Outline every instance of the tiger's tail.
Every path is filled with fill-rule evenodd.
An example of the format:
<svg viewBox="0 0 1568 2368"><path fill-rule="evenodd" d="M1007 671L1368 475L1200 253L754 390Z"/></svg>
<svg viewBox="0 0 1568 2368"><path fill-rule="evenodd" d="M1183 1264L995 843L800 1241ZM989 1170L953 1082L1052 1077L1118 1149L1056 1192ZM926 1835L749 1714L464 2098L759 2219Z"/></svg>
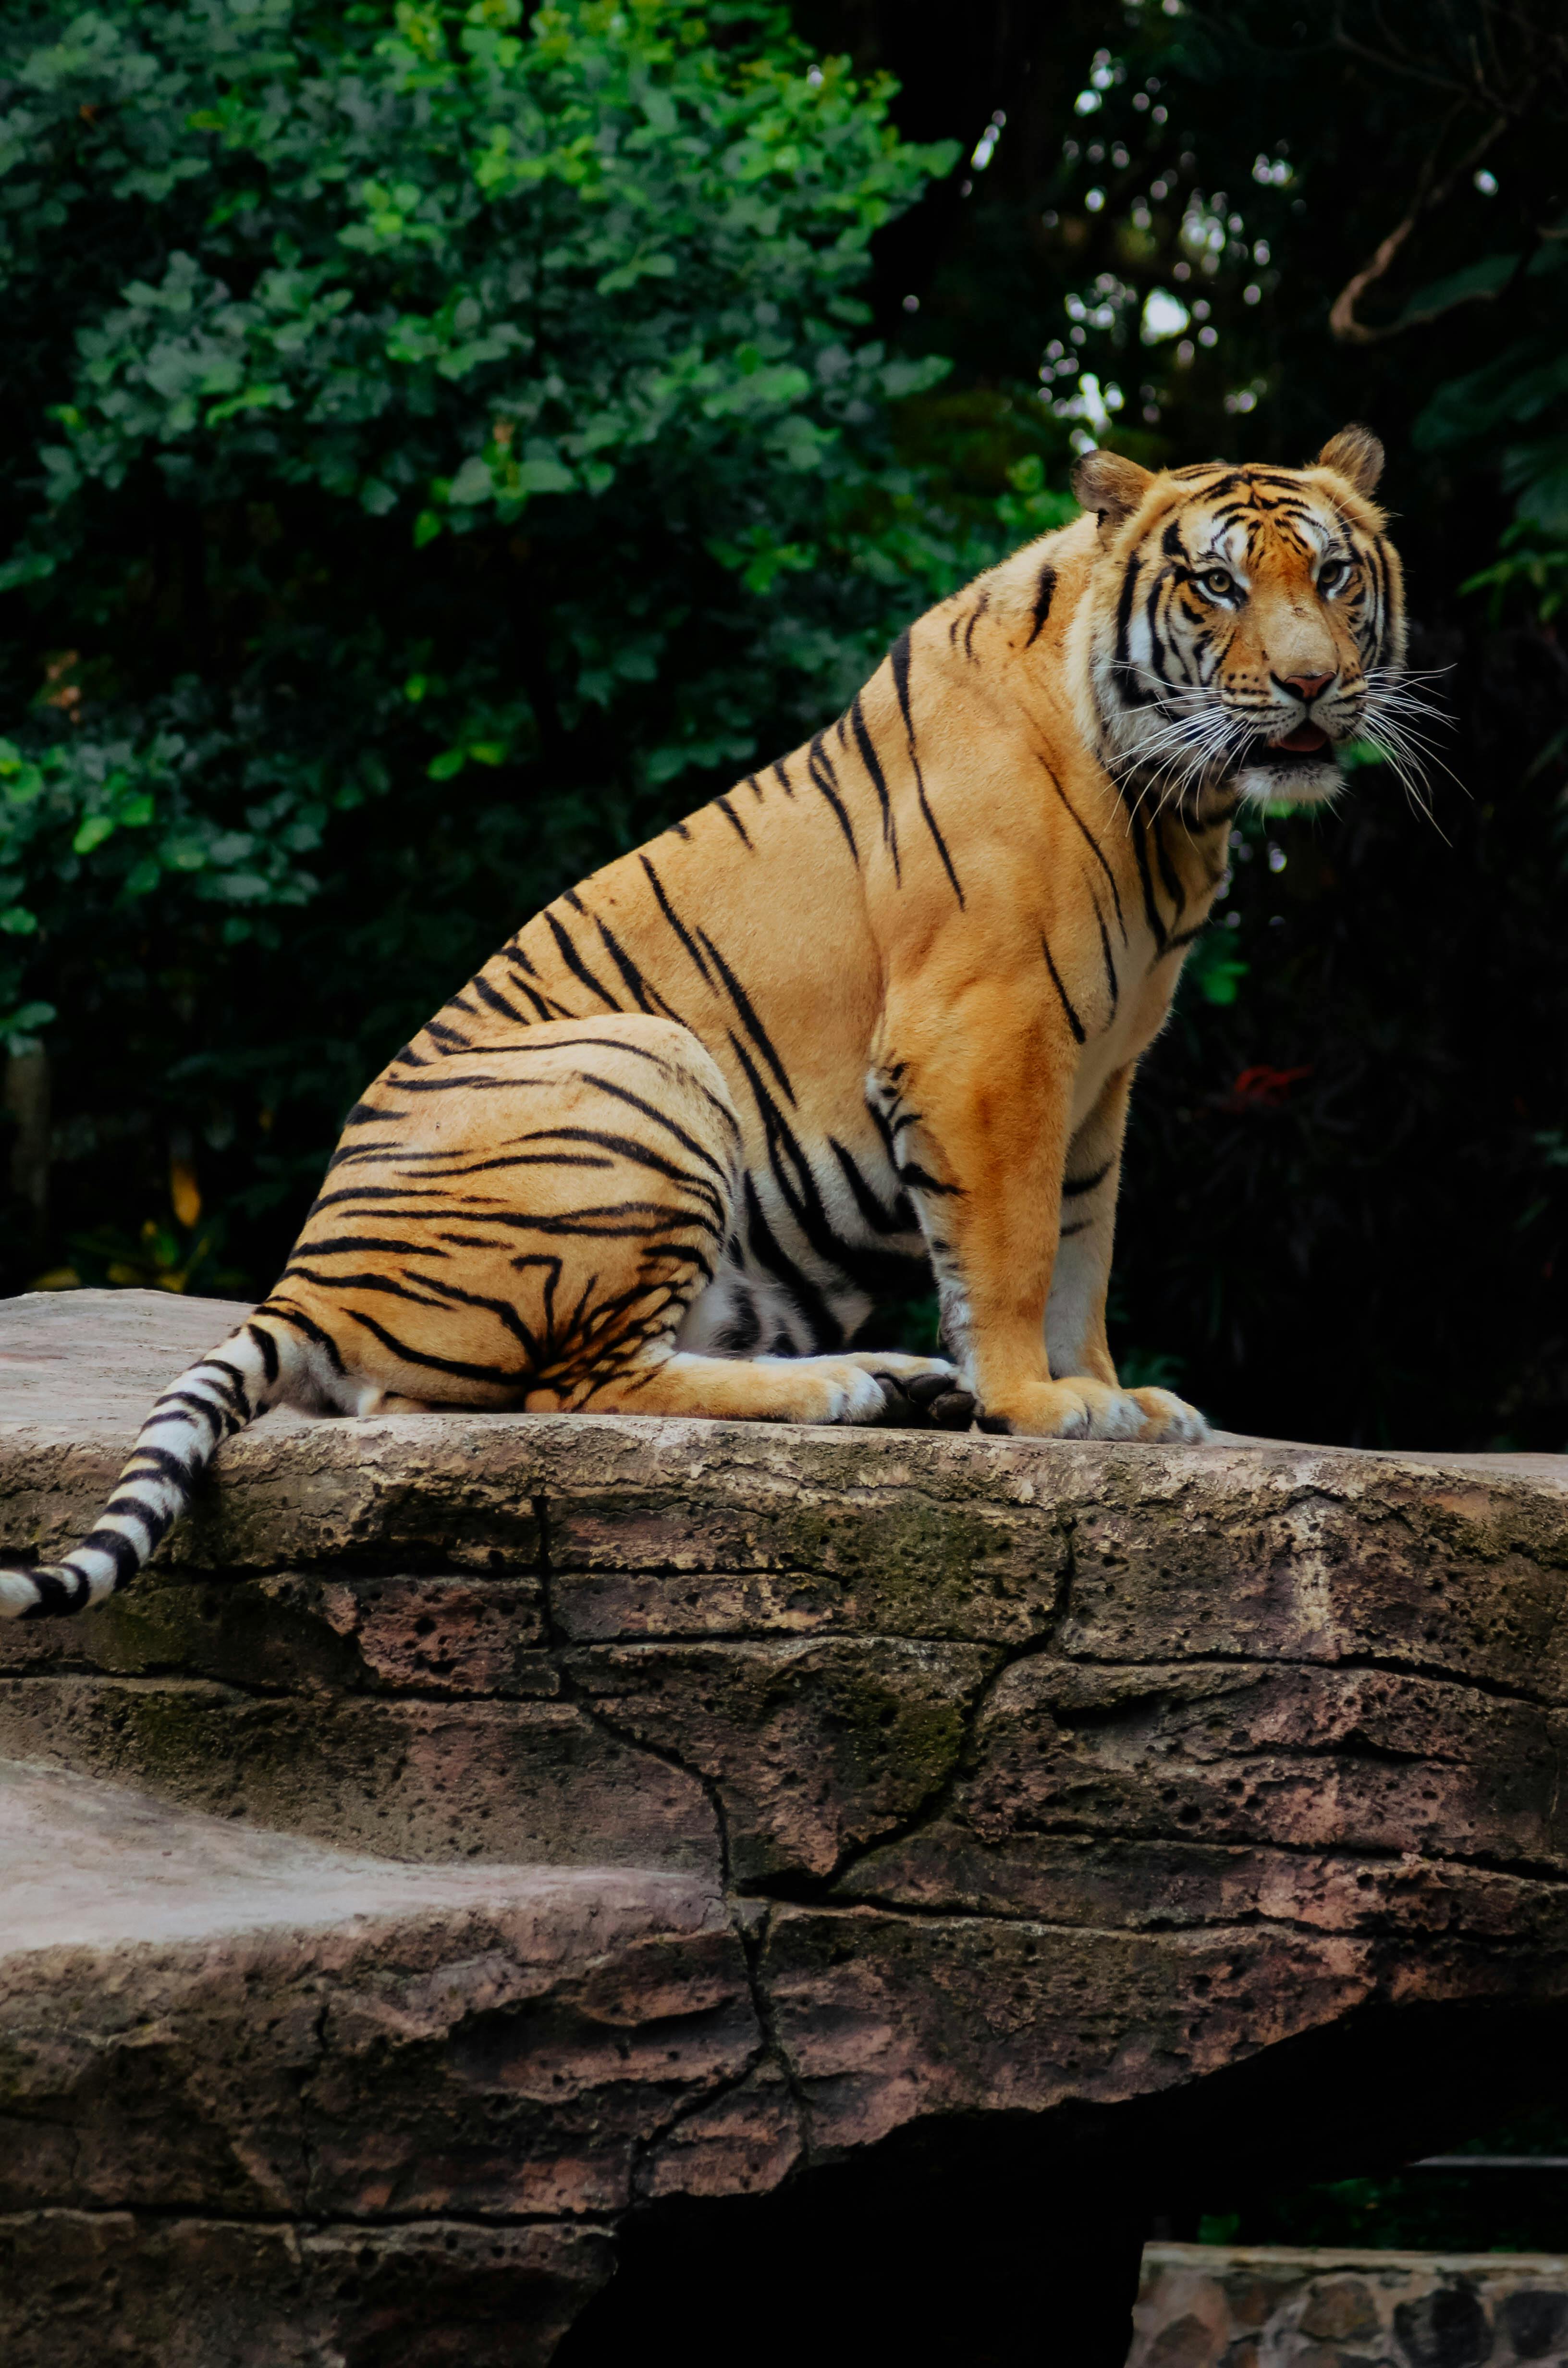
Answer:
<svg viewBox="0 0 1568 2368"><path fill-rule="evenodd" d="M0 1570L0 1618L67 1616L102 1603L131 1582L190 1503L201 1476L220 1444L280 1400L310 1406L320 1394L316 1372L321 1351L287 1325L262 1311L181 1375L158 1399L138 1434L136 1444L94 1530L60 1564Z"/></svg>

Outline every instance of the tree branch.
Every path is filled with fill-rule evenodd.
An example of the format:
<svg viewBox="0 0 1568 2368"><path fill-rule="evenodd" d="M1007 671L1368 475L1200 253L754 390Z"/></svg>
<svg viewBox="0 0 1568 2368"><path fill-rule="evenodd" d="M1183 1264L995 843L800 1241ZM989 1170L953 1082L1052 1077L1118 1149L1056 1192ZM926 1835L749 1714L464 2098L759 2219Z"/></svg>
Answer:
<svg viewBox="0 0 1568 2368"><path fill-rule="evenodd" d="M1377 329L1358 320L1355 308L1363 292L1384 276L1422 219L1444 203L1460 178L1473 169L1507 127L1510 118L1500 114L1482 135L1440 178L1435 177L1436 158L1442 145L1441 138L1424 166L1412 204L1403 218L1381 243L1369 261L1346 283L1329 311L1330 332L1338 342L1365 345L1389 338L1413 324L1392 324Z"/></svg>

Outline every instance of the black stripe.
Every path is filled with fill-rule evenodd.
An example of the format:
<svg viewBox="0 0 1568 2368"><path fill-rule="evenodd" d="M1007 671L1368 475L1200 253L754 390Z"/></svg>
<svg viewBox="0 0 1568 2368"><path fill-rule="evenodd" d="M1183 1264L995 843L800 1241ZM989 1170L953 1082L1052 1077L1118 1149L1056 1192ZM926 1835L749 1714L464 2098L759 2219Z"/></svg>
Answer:
<svg viewBox="0 0 1568 2368"><path fill-rule="evenodd" d="M672 1134L686 1149L714 1171L722 1182L728 1183L731 1172L727 1165L718 1160L689 1133L647 1100L603 1077L587 1076L586 1080L607 1094L631 1106Z"/></svg>
<svg viewBox="0 0 1568 2368"><path fill-rule="evenodd" d="M569 934L548 907L542 916L551 929L563 961L570 971L611 1010L619 1011L624 1008L602 985L582 961Z"/></svg>
<svg viewBox="0 0 1568 2368"><path fill-rule="evenodd" d="M494 1011L520 1026L526 1027L530 1024L524 1014L492 987L481 973L470 982L472 991Z"/></svg>
<svg viewBox="0 0 1568 2368"><path fill-rule="evenodd" d="M741 820L729 803L727 795L722 795L713 802L717 809L722 814L734 830L748 851L754 851L753 843Z"/></svg>
<svg viewBox="0 0 1568 2368"><path fill-rule="evenodd" d="M705 985L711 989L714 985L713 977L696 943L675 912L649 859L643 854L640 859L664 917L685 949Z"/></svg>
<svg viewBox="0 0 1568 2368"><path fill-rule="evenodd" d="M507 1389L519 1389L529 1377L518 1371L468 1363L412 1349L369 1315L347 1307L344 1315L369 1332L403 1362L420 1368L441 1372L460 1379L467 1379Z"/></svg>
<svg viewBox="0 0 1568 2368"><path fill-rule="evenodd" d="M342 1376L346 1371L344 1361L335 1339L319 1325L291 1304L270 1295L261 1312L288 1325L324 1349L335 1372Z"/></svg>
<svg viewBox="0 0 1568 2368"><path fill-rule="evenodd" d="M1163 817L1155 816L1153 832L1161 879L1173 905L1173 920L1178 920L1187 905L1187 898L1173 863L1165 839Z"/></svg>
<svg viewBox="0 0 1568 2368"><path fill-rule="evenodd" d="M1127 703L1134 705L1148 704L1151 696L1131 670L1130 631L1133 599L1142 562L1140 553L1135 552L1130 558L1125 568L1117 610L1116 643L1119 682Z"/></svg>
<svg viewBox="0 0 1568 2368"><path fill-rule="evenodd" d="M897 1296L908 1288L909 1261L897 1254L865 1248L842 1239L832 1224L809 1159L778 1106L773 1100L744 1048L732 1031L730 1042L745 1074L764 1125L771 1171L788 1210L810 1246L826 1264L872 1297ZM830 1341L842 1338L841 1329L835 1325Z"/></svg>
<svg viewBox="0 0 1568 2368"><path fill-rule="evenodd" d="M540 1020L547 1023L556 1017L571 1017L551 999L544 996L527 981L519 981L520 990L535 1007ZM528 1025L525 1019L522 1024Z"/></svg>
<svg viewBox="0 0 1568 2368"><path fill-rule="evenodd" d="M892 1235L915 1231L918 1222L912 1206L901 1192L891 1209L882 1202L860 1169L851 1152L835 1138L828 1137L828 1147L837 1161L863 1222L877 1235Z"/></svg>
<svg viewBox="0 0 1568 2368"><path fill-rule="evenodd" d="M584 1143L618 1156L636 1167L646 1168L665 1178L711 1209L719 1206L719 1197L706 1179L689 1174L650 1145L600 1129L574 1125L534 1130L525 1140L537 1141ZM710 1159L710 1163L727 1183L727 1173ZM510 1212L505 1220L497 1218L497 1222L516 1222ZM694 1212L687 1212L693 1222L701 1222ZM623 1099L633 1102L637 1099L627 1094ZM639 1109L646 1110L648 1105L638 1103Z"/></svg>
<svg viewBox="0 0 1568 2368"><path fill-rule="evenodd" d="M1144 828L1142 817L1134 807L1129 814L1129 824L1142 887L1146 919L1155 942L1156 953L1163 952L1168 939L1168 931L1155 902L1144 840Z"/></svg>
<svg viewBox="0 0 1568 2368"><path fill-rule="evenodd" d="M383 1252L392 1256L408 1258L440 1256L439 1251L424 1244L407 1239L350 1234L320 1236L307 1231L298 1246L313 1258L347 1255L360 1256ZM553 1164L541 1156L535 1164Z"/></svg>
<svg viewBox="0 0 1568 2368"><path fill-rule="evenodd" d="M517 1090L520 1085L538 1085L544 1081L494 1075L483 1069L435 1079L382 1078L383 1090L404 1094L442 1094L462 1090ZM488 1048L494 1056L536 1048L495 1046ZM536 1049L547 1051L553 1048L543 1047Z"/></svg>
<svg viewBox="0 0 1568 2368"><path fill-rule="evenodd" d="M510 1300L467 1291L443 1278L431 1278L431 1290L452 1304L483 1309L493 1315L518 1342L527 1357L537 1362L542 1348L539 1338ZM559 1259L551 1262L559 1269Z"/></svg>
<svg viewBox="0 0 1568 2368"><path fill-rule="evenodd" d="M922 814L961 910L966 908L965 897L939 828L929 807L915 744L909 689L911 653L910 632L907 628L889 652Z"/></svg>
<svg viewBox="0 0 1568 2368"><path fill-rule="evenodd" d="M848 712L859 755L874 787L881 814L883 841L891 852L895 874L895 884L901 884L901 869L895 824L883 769L864 718L861 694L858 692Z"/></svg>
<svg viewBox="0 0 1568 2368"><path fill-rule="evenodd" d="M74 1611L88 1599L89 1584L85 1575L67 1569L59 1572L37 1568L26 1572L37 1591L38 1600L25 1609L19 1616L24 1619L62 1616ZM117 1570L114 1585L119 1588L120 1578Z"/></svg>
<svg viewBox="0 0 1568 2368"><path fill-rule="evenodd" d="M249 1376L216 1353L202 1360L193 1372L218 1372L228 1377L233 1395L247 1422L253 1418L253 1410L248 1394ZM221 1391L223 1385L217 1384Z"/></svg>
<svg viewBox="0 0 1568 2368"><path fill-rule="evenodd" d="M1089 1176L1077 1179L1068 1179L1063 1182L1062 1192L1063 1198L1078 1197L1096 1190L1110 1173L1116 1163L1114 1156L1106 1160L1100 1167Z"/></svg>
<svg viewBox="0 0 1568 2368"><path fill-rule="evenodd" d="M943 1182L916 1164L912 1162L897 1169L901 1182L912 1189L944 1197L964 1197L963 1188L958 1184Z"/></svg>
<svg viewBox="0 0 1568 2368"><path fill-rule="evenodd" d="M1101 944L1110 1001L1110 1014L1113 1019L1119 1005L1119 981L1114 963L1109 938L1101 911L1091 893Z"/></svg>
<svg viewBox="0 0 1568 2368"><path fill-rule="evenodd" d="M396 1277L365 1271L338 1275L330 1278L330 1287L336 1292L359 1292L393 1297L421 1308L440 1310L442 1303L439 1298ZM329 1280L299 1258L291 1258L284 1273L326 1287Z"/></svg>
<svg viewBox="0 0 1568 2368"><path fill-rule="evenodd" d="M641 1010L652 1016L655 1015L655 1005L650 998L645 981L636 965L601 918L596 916L595 920L602 941Z"/></svg>
<svg viewBox="0 0 1568 2368"><path fill-rule="evenodd" d="M144 1543L137 1550L138 1565L151 1558L172 1525L175 1514L153 1508L129 1491L117 1493L104 1508L103 1519L133 1520L142 1530ZM94 1533L97 1538L123 1533L105 1529Z"/></svg>
<svg viewBox="0 0 1568 2368"><path fill-rule="evenodd" d="M1077 1043L1082 1046L1086 1041L1085 1029L1068 996L1051 952L1048 941L1042 930L1040 940L1045 962L1071 1030Z"/></svg>
<svg viewBox="0 0 1568 2368"><path fill-rule="evenodd" d="M810 779L833 809L857 867L859 861L858 851L850 820L836 792L836 777L824 744L824 735L819 732L811 742L808 752L808 771Z"/></svg>
<svg viewBox="0 0 1568 2368"><path fill-rule="evenodd" d="M1128 934L1115 874L1097 840L1078 814L1050 765L1042 757L1041 762L1053 789L1097 860L1108 882L1123 942L1128 942Z"/></svg>
<svg viewBox="0 0 1568 2368"><path fill-rule="evenodd" d="M722 1331L714 1346L720 1352L742 1357L755 1348L761 1337L761 1322L753 1298L748 1292L738 1300L734 1312Z"/></svg>
<svg viewBox="0 0 1568 2368"><path fill-rule="evenodd" d="M749 998L706 932L699 930L702 944L715 966L748 1034L767 1062L788 1101L794 1108L796 1099L789 1076Z"/></svg>
<svg viewBox="0 0 1568 2368"><path fill-rule="evenodd" d="M262 1359L266 1379L268 1384L276 1383L279 1374L280 1365L277 1346L266 1330L248 1321L243 1328L244 1335L257 1346Z"/></svg>
<svg viewBox="0 0 1568 2368"><path fill-rule="evenodd" d="M79 1554L90 1550L105 1555L114 1565L116 1589L140 1568L145 1555L122 1531L94 1529L74 1552Z"/></svg>
<svg viewBox="0 0 1568 2368"><path fill-rule="evenodd" d="M175 1421L187 1423L190 1414L199 1414L209 1426L215 1442L225 1436L235 1417L223 1416L216 1407L188 1392L175 1389L164 1394L143 1423L142 1433L153 1426Z"/></svg>
<svg viewBox="0 0 1568 2368"><path fill-rule="evenodd" d="M1053 566L1048 562L1042 565L1038 584L1031 626L1025 646L1029 647L1038 637L1048 619L1058 575Z"/></svg>
<svg viewBox="0 0 1568 2368"><path fill-rule="evenodd" d="M188 1495L194 1486L199 1470L165 1449L139 1441L109 1502L109 1509L118 1509L114 1500L122 1486L133 1486L135 1482L156 1474L176 1484L184 1494ZM147 1468L132 1470L131 1465Z"/></svg>
<svg viewBox="0 0 1568 2368"><path fill-rule="evenodd" d="M743 1180L746 1214L745 1236L748 1250L755 1261L780 1281L809 1328L813 1347L820 1350L841 1348L844 1342L843 1328L833 1315L824 1297L781 1247L767 1223L750 1173Z"/></svg>

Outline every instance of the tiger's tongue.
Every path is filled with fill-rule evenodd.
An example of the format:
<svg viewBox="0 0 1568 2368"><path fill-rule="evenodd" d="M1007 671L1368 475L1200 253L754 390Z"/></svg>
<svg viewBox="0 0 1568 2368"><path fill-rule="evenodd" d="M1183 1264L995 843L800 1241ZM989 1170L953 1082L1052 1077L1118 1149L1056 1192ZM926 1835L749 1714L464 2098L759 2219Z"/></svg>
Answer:
<svg viewBox="0 0 1568 2368"><path fill-rule="evenodd" d="M1301 725L1293 733L1273 744L1276 747L1294 753L1312 753L1319 750L1327 744L1327 734L1320 726L1308 723Z"/></svg>

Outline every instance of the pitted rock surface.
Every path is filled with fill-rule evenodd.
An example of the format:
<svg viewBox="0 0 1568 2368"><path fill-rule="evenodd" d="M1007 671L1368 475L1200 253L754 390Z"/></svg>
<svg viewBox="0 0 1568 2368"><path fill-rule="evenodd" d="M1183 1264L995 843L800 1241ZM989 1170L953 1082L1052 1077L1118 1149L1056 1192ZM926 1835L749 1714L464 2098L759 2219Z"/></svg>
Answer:
<svg viewBox="0 0 1568 2368"><path fill-rule="evenodd" d="M637 1419L456 1414L324 1421L271 1415L223 1449L194 1515L126 1597L82 1619L0 1629L0 1839L8 1920L0 1936L0 2332L6 2359L290 2360L540 2360L611 2270L617 2232L681 2201L763 2200L887 2150L994 2129L1049 2147L1084 2115L1215 2115L1228 2081L1384 2017L1556 2010L1568 1992L1568 1833L1559 1783L1568 1639L1568 1457L1415 1457L1228 1440L1199 1450ZM0 1548L17 1559L58 1553L88 1526L153 1395L244 1311L141 1292L78 1292L8 1302L0 1313ZM58 2306L66 2228L86 2244L131 2331L191 2280L208 2301L117 2353L91 2305Z"/></svg>

